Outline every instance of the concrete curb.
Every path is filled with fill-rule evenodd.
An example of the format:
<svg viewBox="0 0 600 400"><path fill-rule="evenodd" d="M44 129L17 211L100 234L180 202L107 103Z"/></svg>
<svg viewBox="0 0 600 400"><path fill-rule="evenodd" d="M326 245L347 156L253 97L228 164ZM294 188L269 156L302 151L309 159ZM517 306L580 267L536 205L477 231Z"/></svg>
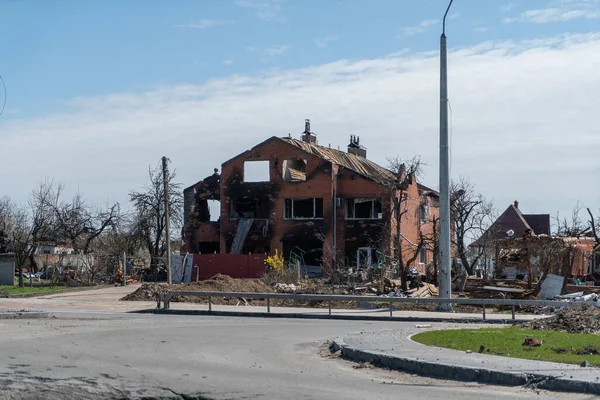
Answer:
<svg viewBox="0 0 600 400"><path fill-rule="evenodd" d="M28 311L0 311L0 320L3 319L34 319L47 318L51 316L48 312Z"/></svg>
<svg viewBox="0 0 600 400"><path fill-rule="evenodd" d="M420 322L441 322L470 323L479 324L483 323L490 324L505 324L529 322L534 319L521 319L517 321L512 321L512 319L489 319L483 320L483 318L453 318L397 316L399 317L358 315L346 315L334 314L330 315L322 314L288 313L282 313L222 311L193 310L155 309L141 310L131 311L131 313L146 313L172 315L198 315L219 316L242 317L275 318L312 319L347 320L376 321Z"/></svg>
<svg viewBox="0 0 600 400"><path fill-rule="evenodd" d="M340 351L343 358L353 361L371 363L377 366L433 378L476 382L484 384L490 384L506 386L522 386L553 391L582 393L600 395L600 382L596 382L562 378L547 375L499 371L482 368L474 368L457 364L450 364L436 363L409 357L390 356L381 352L356 349L346 344L343 338L336 338L331 345L332 351Z"/></svg>

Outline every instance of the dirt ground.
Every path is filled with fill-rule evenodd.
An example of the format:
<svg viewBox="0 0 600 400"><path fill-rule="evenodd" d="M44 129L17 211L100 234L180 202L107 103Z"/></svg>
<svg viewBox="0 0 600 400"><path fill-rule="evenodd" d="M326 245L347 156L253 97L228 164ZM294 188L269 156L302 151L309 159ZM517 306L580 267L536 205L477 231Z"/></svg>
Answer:
<svg viewBox="0 0 600 400"><path fill-rule="evenodd" d="M559 311L552 317L536 320L521 325L526 328L542 330L564 331L572 333L600 333L600 308L593 305L585 304L575 307L568 307Z"/></svg>
<svg viewBox="0 0 600 400"><path fill-rule="evenodd" d="M142 301L155 300L169 291L181 290L190 291L240 292L261 293L275 293L275 289L260 279L235 279L225 275L218 274L208 280L182 285L171 285L152 283L146 283L134 292L120 299L124 301ZM337 301L332 303L332 308L339 309L378 308L389 308L386 303L367 303L374 296L365 295L365 302L347 301ZM272 299L270 305L275 306L321 308L327 308L329 303L320 301L307 301ZM212 298L212 303L218 305L244 305L247 301L247 305L265 306L265 300L233 298ZM393 309L403 311L434 311L438 304L393 303ZM171 301L203 304L207 304L207 298L192 296L176 296ZM332 289L327 289L321 286L309 285L300 293L323 294L332 294ZM467 305L454 305L455 312L481 313L481 308ZM333 294L350 294L345 290L335 288Z"/></svg>

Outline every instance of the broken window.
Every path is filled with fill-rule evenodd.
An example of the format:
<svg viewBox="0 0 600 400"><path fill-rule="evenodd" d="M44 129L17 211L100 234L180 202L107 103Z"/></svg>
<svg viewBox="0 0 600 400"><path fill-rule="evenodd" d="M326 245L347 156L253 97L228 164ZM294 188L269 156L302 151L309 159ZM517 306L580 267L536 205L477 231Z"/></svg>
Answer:
<svg viewBox="0 0 600 400"><path fill-rule="evenodd" d="M364 268L372 266L373 257L372 256L372 249L369 247L362 247L357 249L357 267L359 268L364 267Z"/></svg>
<svg viewBox="0 0 600 400"><path fill-rule="evenodd" d="M250 218L269 219L269 205L266 200L255 198L242 198L240 199L232 200L231 205L230 219Z"/></svg>
<svg viewBox="0 0 600 400"><path fill-rule="evenodd" d="M426 203L422 203L419 208L419 219L421 223L426 223L429 217L429 207Z"/></svg>
<svg viewBox="0 0 600 400"><path fill-rule="evenodd" d="M270 176L269 161L244 161L244 182L266 182L270 181Z"/></svg>
<svg viewBox="0 0 600 400"><path fill-rule="evenodd" d="M427 264L427 249L424 247L422 247L419 254L419 263L422 264Z"/></svg>
<svg viewBox="0 0 600 400"><path fill-rule="evenodd" d="M221 211L221 202L218 200L207 200L208 204L209 213L209 217L211 222L215 222L219 220L220 219Z"/></svg>
<svg viewBox="0 0 600 400"><path fill-rule="evenodd" d="M323 218L323 198L292 199L286 198L284 201L284 219L319 219Z"/></svg>
<svg viewBox="0 0 600 400"><path fill-rule="evenodd" d="M347 213L346 215L347 219L382 219L382 208L381 201L377 199L370 199L356 198L354 199L347 199Z"/></svg>
<svg viewBox="0 0 600 400"><path fill-rule="evenodd" d="M289 159L291 160L284 160L283 165L283 177L284 181L291 182L301 182L306 181L306 160Z"/></svg>

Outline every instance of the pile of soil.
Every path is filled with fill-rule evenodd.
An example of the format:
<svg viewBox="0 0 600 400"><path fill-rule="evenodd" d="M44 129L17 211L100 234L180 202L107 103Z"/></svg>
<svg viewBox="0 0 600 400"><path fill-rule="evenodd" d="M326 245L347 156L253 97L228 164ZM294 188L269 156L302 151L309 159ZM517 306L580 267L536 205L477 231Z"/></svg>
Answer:
<svg viewBox="0 0 600 400"><path fill-rule="evenodd" d="M571 307L566 307L558 312L552 317L536 320L521 325L525 328L540 330L563 331L571 333L600 333L600 308L594 306L589 304L582 304L581 306Z"/></svg>
<svg viewBox="0 0 600 400"><path fill-rule="evenodd" d="M260 279L235 279L226 275L218 274L207 280L183 285L171 285L155 283L145 283L135 291L122 298L123 301L149 301L161 299L168 291L185 291L240 292L265 293L270 293L274 292L272 288L267 285ZM195 296L174 296L171 301L178 302L206 303L208 299ZM213 304L234 305L238 303L240 299L220 298L212 298ZM248 302L250 305L251 301L249 298Z"/></svg>
<svg viewBox="0 0 600 400"><path fill-rule="evenodd" d="M233 278L227 275L218 274L207 280L192 283L183 290L211 291L222 292L224 291L229 292L240 292L263 293L271 293L275 291L261 279L247 279L249 278L239 279Z"/></svg>

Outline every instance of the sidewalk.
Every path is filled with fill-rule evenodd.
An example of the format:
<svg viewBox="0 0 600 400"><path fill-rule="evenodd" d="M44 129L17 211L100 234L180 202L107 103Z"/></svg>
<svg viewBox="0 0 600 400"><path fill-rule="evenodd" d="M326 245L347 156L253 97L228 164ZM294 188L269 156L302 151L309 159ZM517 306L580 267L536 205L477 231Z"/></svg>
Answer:
<svg viewBox="0 0 600 400"><path fill-rule="evenodd" d="M364 331L334 340L333 348L341 351L343 357L360 362L372 362L383 367L435 378L514 386L526 385L549 390L596 394L600 394L600 369L573 365L496 356L458 351L422 345L411 340L409 336L425 330L414 327L401 329L394 329L382 331ZM462 324L432 324L431 329L466 328ZM483 325L469 325L475 329Z"/></svg>
<svg viewBox="0 0 600 400"><path fill-rule="evenodd" d="M208 304L203 304L171 302L169 311L156 310L156 301L120 301L121 298L138 289L141 284L133 284L125 287L119 286L81 291L49 294L26 298L0 298L0 311L12 311L21 310L51 312L105 312L110 313L153 312L175 314L217 315L228 316L284 317L295 318L330 318L328 308L270 307L270 314L265 306L250 306L240 305L236 306L212 305L212 312L208 312ZM481 313L444 313L420 311L393 311L393 318L390 318L389 309L347 309L332 309L331 318L342 319L417 321L432 321L483 322ZM511 323L511 314L493 313L488 310L486 317L488 323ZM527 321L542 316L516 314L516 321Z"/></svg>

